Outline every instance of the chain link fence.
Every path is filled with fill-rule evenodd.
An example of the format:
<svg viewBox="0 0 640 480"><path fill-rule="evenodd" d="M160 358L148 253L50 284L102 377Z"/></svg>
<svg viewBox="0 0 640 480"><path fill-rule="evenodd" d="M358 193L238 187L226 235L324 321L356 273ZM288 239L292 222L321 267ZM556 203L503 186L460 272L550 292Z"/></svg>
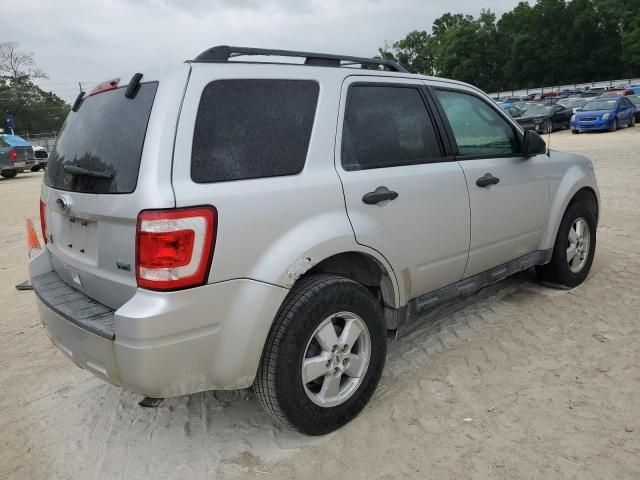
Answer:
<svg viewBox="0 0 640 480"><path fill-rule="evenodd" d="M20 135L30 143L35 146L40 146L44 148L49 152L50 152L55 142L57 136L57 132L53 132L49 133L33 134L25 133Z"/></svg>

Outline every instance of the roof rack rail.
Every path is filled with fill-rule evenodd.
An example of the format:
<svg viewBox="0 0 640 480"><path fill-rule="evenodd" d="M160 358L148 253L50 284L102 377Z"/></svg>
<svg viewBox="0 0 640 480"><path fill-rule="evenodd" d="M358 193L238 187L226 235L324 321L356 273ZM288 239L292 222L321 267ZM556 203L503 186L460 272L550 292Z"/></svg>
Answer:
<svg viewBox="0 0 640 480"><path fill-rule="evenodd" d="M281 56L282 57L296 57L305 58L305 65L317 66L338 67L343 66L342 62L347 62L345 65L359 64L364 65L377 65L382 66L392 71L408 73L405 69L396 63L388 60L330 54L258 48L228 46L224 45L211 47L200 54L189 62L203 63L227 62L230 58L243 55Z"/></svg>

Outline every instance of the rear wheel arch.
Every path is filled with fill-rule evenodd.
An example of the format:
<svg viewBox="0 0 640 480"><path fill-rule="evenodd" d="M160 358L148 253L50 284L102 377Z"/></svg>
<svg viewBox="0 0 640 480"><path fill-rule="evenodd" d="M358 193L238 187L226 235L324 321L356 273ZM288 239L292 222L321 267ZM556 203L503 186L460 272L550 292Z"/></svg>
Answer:
<svg viewBox="0 0 640 480"><path fill-rule="evenodd" d="M368 288L381 303L382 307L399 308L399 304L394 274L389 268L374 257L363 252L352 251L335 254L324 259L316 264L299 278L296 283L309 276L326 273L332 274L350 279Z"/></svg>

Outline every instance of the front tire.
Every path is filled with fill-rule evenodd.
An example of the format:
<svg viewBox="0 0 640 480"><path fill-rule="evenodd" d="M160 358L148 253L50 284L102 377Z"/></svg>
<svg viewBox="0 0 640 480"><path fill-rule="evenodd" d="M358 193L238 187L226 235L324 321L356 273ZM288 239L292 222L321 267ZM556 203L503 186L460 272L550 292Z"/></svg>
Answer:
<svg viewBox="0 0 640 480"><path fill-rule="evenodd" d="M551 261L545 265L537 267L538 275L541 281L549 282L573 288L583 283L589 273L594 257L596 245L596 214L591 203L578 198L569 205L562 219L555 242Z"/></svg>
<svg viewBox="0 0 640 480"><path fill-rule="evenodd" d="M277 421L308 435L322 435L332 432L352 420L367 404L380 380L386 357L386 330L381 307L367 288L349 279L333 275L323 274L308 277L295 286L285 300L275 320L267 341L254 385L257 398L268 413Z"/></svg>
<svg viewBox="0 0 640 480"><path fill-rule="evenodd" d="M617 116L612 123L609 129L610 132L615 132L619 127L619 122Z"/></svg>

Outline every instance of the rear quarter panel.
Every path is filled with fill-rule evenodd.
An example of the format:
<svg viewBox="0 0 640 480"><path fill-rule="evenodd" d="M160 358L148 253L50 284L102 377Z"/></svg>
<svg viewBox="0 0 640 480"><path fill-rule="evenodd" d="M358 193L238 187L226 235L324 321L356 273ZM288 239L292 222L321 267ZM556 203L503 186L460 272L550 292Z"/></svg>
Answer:
<svg viewBox="0 0 640 480"><path fill-rule="evenodd" d="M342 75L337 75L333 69L279 65L272 69L259 65L194 64L179 123L174 159L173 180L177 207L204 204L214 205L218 211L218 230L209 283L219 282L239 278L248 278L284 287L291 288L297 279L314 265L334 254L352 251L361 251L373 257L392 272L385 258L377 252L357 244L346 213L342 186L334 165L334 146ZM193 134L200 97L205 86L214 80L235 78L273 78L315 80L320 84L318 103L306 161L303 171L297 175L204 184L193 183L190 175ZM400 301L396 290L396 302Z"/></svg>

